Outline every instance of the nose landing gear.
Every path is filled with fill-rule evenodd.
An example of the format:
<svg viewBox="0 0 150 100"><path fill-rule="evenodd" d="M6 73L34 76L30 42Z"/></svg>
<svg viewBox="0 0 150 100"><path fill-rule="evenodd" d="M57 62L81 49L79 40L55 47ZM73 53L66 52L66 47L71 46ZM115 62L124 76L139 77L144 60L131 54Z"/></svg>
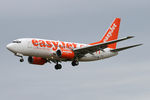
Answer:
<svg viewBox="0 0 150 100"><path fill-rule="evenodd" d="M21 57L20 60L20 62L24 62L23 55L18 53L15 53L16 56Z"/></svg>
<svg viewBox="0 0 150 100"><path fill-rule="evenodd" d="M21 56L20 62L24 62L23 56L22 58Z"/></svg>

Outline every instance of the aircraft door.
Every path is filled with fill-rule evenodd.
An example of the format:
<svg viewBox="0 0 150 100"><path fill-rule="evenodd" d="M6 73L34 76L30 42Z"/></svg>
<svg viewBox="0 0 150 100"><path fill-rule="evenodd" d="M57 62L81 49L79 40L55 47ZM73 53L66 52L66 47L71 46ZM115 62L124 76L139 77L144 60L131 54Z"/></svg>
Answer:
<svg viewBox="0 0 150 100"><path fill-rule="evenodd" d="M29 39L27 46L27 48L32 48L32 43Z"/></svg>

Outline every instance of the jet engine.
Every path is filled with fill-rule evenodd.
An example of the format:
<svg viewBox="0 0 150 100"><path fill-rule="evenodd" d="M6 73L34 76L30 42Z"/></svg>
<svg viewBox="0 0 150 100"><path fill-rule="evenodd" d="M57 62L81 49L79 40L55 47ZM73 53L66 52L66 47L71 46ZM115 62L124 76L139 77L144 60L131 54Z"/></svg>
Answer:
<svg viewBox="0 0 150 100"><path fill-rule="evenodd" d="M47 62L47 60L43 58L39 57L33 57L29 56L28 59L28 61L30 64L43 65Z"/></svg>
<svg viewBox="0 0 150 100"><path fill-rule="evenodd" d="M61 58L69 59L73 59L75 56L74 52L72 50L66 49L60 49L56 51L56 55Z"/></svg>

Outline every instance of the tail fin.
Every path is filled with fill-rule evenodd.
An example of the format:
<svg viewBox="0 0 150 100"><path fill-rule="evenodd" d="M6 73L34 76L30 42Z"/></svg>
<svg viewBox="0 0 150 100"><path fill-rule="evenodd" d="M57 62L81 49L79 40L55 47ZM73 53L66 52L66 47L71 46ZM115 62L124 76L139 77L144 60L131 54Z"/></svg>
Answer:
<svg viewBox="0 0 150 100"><path fill-rule="evenodd" d="M115 40L119 37L118 36L120 24L121 19L119 18L115 18L115 19L111 25L108 29L107 31L103 37L99 42L91 43L91 45L101 43L110 41ZM112 43L114 44L109 44L108 47L114 49L116 48L116 43Z"/></svg>

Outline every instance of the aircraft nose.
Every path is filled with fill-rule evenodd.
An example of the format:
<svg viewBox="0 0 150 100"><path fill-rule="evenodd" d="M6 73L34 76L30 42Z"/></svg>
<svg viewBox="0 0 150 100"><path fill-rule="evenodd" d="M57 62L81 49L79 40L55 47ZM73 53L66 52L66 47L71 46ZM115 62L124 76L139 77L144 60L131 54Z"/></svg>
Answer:
<svg viewBox="0 0 150 100"><path fill-rule="evenodd" d="M12 43L11 43L7 45L6 48L11 51L13 52L14 51L14 47Z"/></svg>

